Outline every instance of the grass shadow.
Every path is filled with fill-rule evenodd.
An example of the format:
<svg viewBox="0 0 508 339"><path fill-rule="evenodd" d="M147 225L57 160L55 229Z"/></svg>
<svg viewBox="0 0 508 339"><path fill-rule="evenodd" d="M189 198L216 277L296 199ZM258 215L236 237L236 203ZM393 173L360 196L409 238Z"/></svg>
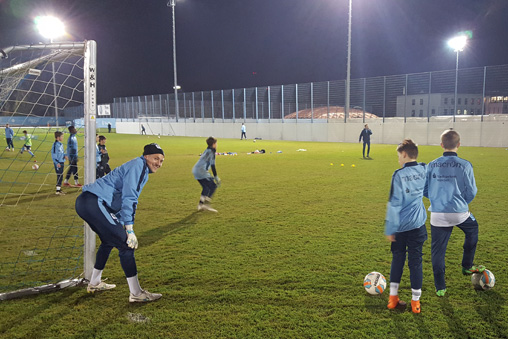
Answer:
<svg viewBox="0 0 508 339"><path fill-rule="evenodd" d="M439 303L441 307L444 316L448 323L448 329L452 330L455 338L470 338L469 334L466 328L458 315L456 317L453 307L450 303L447 296L439 298Z"/></svg>
<svg viewBox="0 0 508 339"><path fill-rule="evenodd" d="M485 324L489 324L492 332L495 333L497 338L508 338L508 327L506 321L500 314L499 310L505 307L506 303L505 299L501 295L495 291L489 290L491 291L476 291L480 302L475 303L475 309L479 316Z"/></svg>
<svg viewBox="0 0 508 339"><path fill-rule="evenodd" d="M171 233L183 228L191 226L196 224L198 217L199 212L197 211L192 213L184 218L175 222L152 229L142 233L139 238L142 239L143 246L149 246L153 244L162 238L169 233Z"/></svg>

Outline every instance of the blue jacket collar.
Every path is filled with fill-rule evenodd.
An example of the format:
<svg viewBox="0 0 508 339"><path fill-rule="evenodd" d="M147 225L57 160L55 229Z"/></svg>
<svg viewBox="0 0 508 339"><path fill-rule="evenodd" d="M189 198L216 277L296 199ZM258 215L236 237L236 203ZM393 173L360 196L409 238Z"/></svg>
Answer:
<svg viewBox="0 0 508 339"><path fill-rule="evenodd" d="M404 167L416 166L418 165L417 161L411 161L413 162L408 162L404 164Z"/></svg>
<svg viewBox="0 0 508 339"><path fill-rule="evenodd" d="M443 156L457 156L457 153L455 152L451 152L447 151L449 152L445 152L444 151Z"/></svg>

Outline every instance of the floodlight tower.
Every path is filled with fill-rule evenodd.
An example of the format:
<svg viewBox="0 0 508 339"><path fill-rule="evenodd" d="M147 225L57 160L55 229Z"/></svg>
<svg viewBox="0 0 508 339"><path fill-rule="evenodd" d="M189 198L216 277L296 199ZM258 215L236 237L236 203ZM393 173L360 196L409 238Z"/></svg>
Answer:
<svg viewBox="0 0 508 339"><path fill-rule="evenodd" d="M174 87L175 103L175 117L177 122L178 122L179 114L178 95L178 91L179 87L177 84L177 74L176 51L176 44L175 21L175 12L176 0L169 0L167 4L167 6L172 8L172 24L173 46L173 62L174 80L174 84L173 89Z"/></svg>
<svg viewBox="0 0 508 339"><path fill-rule="evenodd" d="M50 40L50 43L53 43L54 39L61 36L65 34L65 26L58 18L50 16L40 16L35 18L35 24L37 29L42 36ZM56 124L57 130L59 126L58 117L58 108L57 99L56 84L54 63L52 63L52 76L54 100L54 107Z"/></svg>
<svg viewBox="0 0 508 339"><path fill-rule="evenodd" d="M456 70L455 85L454 106L454 110L453 119L455 122L455 116L457 113L457 97L458 75L459 52L463 51L463 50L467 43L467 36L465 35L460 35L453 38L448 41L448 45L456 52Z"/></svg>

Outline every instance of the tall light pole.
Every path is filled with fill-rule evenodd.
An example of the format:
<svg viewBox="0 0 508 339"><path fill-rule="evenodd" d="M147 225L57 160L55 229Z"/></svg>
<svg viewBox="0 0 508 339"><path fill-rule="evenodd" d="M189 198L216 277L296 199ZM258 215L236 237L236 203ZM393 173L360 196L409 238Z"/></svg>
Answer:
<svg viewBox="0 0 508 339"><path fill-rule="evenodd" d="M53 39L65 34L65 28L63 23L57 18L50 16L40 16L35 18L36 27L40 34L44 37L50 40L50 43L53 43ZM54 106L54 110L56 123L56 127L59 128L58 115L58 108L57 97L55 73L54 63L52 63L52 80L53 86Z"/></svg>
<svg viewBox="0 0 508 339"><path fill-rule="evenodd" d="M453 38L448 41L448 45L452 48L453 48L456 53L456 68L455 85L454 106L454 110L453 119L455 123L455 116L457 113L457 98L458 76L458 70L459 56L459 52L463 51L463 50L467 43L467 36L465 35L460 35L458 36Z"/></svg>
<svg viewBox="0 0 508 339"><path fill-rule="evenodd" d="M172 8L172 24L173 46L173 62L174 80L174 84L173 89L174 87L175 103L175 117L177 122L178 122L179 114L178 95L177 74L176 51L176 44L175 21L175 12L176 0L169 0L167 4L167 6Z"/></svg>
<svg viewBox="0 0 508 339"><path fill-rule="evenodd" d="M350 71L351 65L351 28L352 22L351 24L352 16L352 0L349 0L349 7L348 30L348 38L347 61L347 71L346 88L346 92L344 116L344 122L346 122L348 117L349 117L350 97L350 85L351 69Z"/></svg>

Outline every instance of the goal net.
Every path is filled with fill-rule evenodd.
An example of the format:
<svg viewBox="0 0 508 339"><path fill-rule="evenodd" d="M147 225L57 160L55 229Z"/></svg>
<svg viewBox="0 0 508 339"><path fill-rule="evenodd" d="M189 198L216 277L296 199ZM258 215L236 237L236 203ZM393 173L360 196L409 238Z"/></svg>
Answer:
<svg viewBox="0 0 508 339"><path fill-rule="evenodd" d="M80 191L72 175L69 179L69 184L77 187L62 187L65 195L55 194L57 178L51 152L55 138L55 131L65 132L62 142L66 150L69 134L66 127L73 124L74 119L85 119L85 127L78 130L77 137L79 151L77 175L80 185L95 181L95 75L96 45L94 41L77 43L17 46L0 49L0 133L3 143L0 153L0 251L0 300L56 289L75 284L91 273L96 238L74 211L74 202ZM64 171L64 178L70 169L66 160Z"/></svg>

